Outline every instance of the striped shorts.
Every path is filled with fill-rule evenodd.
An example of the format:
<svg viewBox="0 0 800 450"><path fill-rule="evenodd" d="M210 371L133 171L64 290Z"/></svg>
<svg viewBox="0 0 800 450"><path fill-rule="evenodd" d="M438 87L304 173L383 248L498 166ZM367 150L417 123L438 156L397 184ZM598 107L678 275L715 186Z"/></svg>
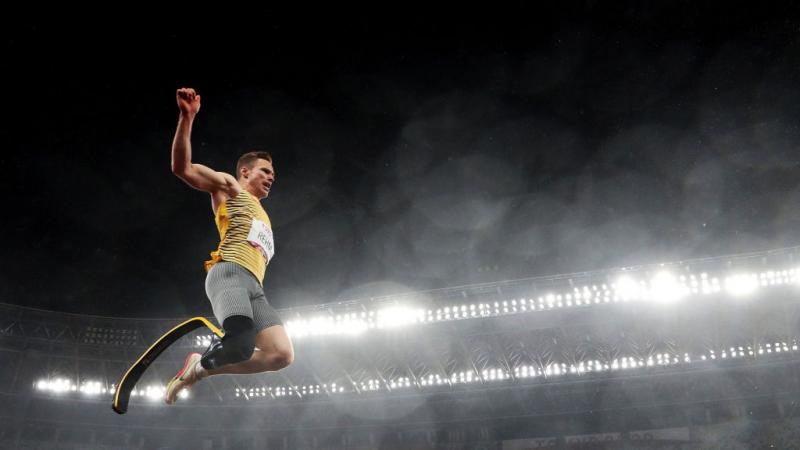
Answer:
<svg viewBox="0 0 800 450"><path fill-rule="evenodd" d="M275 309L268 303L262 287L254 275L246 269L235 263L220 261L213 266L208 272L205 283L205 289L217 321L222 325L225 319L231 316L238 315L250 317L254 321L256 332L269 327L284 324Z"/></svg>

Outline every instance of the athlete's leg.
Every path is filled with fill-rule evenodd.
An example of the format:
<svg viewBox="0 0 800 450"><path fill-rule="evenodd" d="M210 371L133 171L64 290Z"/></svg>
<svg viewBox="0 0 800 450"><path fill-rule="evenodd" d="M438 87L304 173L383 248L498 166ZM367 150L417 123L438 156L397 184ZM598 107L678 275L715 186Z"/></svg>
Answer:
<svg viewBox="0 0 800 450"><path fill-rule="evenodd" d="M248 374L279 370L291 364L294 359L294 352L292 344L281 319L276 310L270 305L265 296L262 288L258 285L251 300L251 305L253 313L253 321L258 332L255 339L255 346L257 347L248 361L213 369L200 374L201 377L211 374Z"/></svg>
<svg viewBox="0 0 800 450"><path fill-rule="evenodd" d="M231 374L250 374L271 371L276 371L286 367L294 361L294 350L290 339L283 325L275 325L259 331L256 337L256 348L249 360L212 369L206 369L199 374L201 378L208 375Z"/></svg>
<svg viewBox="0 0 800 450"><path fill-rule="evenodd" d="M213 369L223 367L230 367L239 363L249 363L254 353L254 346L256 342L256 335L252 319L245 316L232 316L225 319L223 323L225 334L221 340L213 343L202 356L197 353L193 353L188 356L182 368L168 384L165 393L165 400L166 404L172 404L181 390L189 388L201 379L208 375L207 369Z"/></svg>
<svg viewBox="0 0 800 450"><path fill-rule="evenodd" d="M173 403L181 390L190 387L205 375L204 367L213 368L249 360L254 352L256 329L253 319L253 312L251 298L263 294L255 278L243 268L233 263L221 262L212 267L206 278L206 292L215 315L225 332L224 337L211 345L202 356L195 354L190 355L179 372L168 384L165 394L165 401L169 404Z"/></svg>
<svg viewBox="0 0 800 450"><path fill-rule="evenodd" d="M183 387L189 387L197 381L210 375L229 374L250 374L268 371L277 371L290 365L294 359L294 350L290 339L277 312L267 301L257 280L235 264L220 263L209 272L206 284L206 289L216 316L218 320L222 319L225 335L220 341L213 343L203 355L201 361L191 364L179 373L180 382L172 386L167 393L167 402L171 402ZM243 294L247 295L247 305L243 304Z"/></svg>

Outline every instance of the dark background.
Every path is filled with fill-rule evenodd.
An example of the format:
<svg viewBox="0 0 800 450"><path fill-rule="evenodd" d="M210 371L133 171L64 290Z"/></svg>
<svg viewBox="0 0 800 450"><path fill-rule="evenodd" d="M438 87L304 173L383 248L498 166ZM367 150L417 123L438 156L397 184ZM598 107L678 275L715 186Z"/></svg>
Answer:
<svg viewBox="0 0 800 450"><path fill-rule="evenodd" d="M190 12L172 19L86 22L7 17L2 33L2 107L0 167L4 192L0 302L88 314L155 317L211 314L203 289L203 262L219 241L207 195L191 189L170 173L170 147L177 118L174 90L183 86L196 87L203 100L193 133L194 161L231 173L240 153L260 148L272 152L278 178L265 207L273 222L277 251L264 279L267 296L279 308L412 290L720 255L799 245L800 53L798 7L767 3L734 8L730 4L581 2L544 6L532 2L448 12L415 10L329 13L244 12L235 18L196 19Z"/></svg>

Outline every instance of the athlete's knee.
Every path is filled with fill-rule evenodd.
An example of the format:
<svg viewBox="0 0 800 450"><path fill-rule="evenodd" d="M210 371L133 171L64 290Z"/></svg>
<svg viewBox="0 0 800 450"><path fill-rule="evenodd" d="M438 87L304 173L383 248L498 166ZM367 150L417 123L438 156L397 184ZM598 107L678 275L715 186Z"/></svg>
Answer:
<svg viewBox="0 0 800 450"><path fill-rule="evenodd" d="M293 363L294 359L294 353L292 349L278 349L272 353L271 358L272 362L273 370L279 370L283 368L287 367Z"/></svg>

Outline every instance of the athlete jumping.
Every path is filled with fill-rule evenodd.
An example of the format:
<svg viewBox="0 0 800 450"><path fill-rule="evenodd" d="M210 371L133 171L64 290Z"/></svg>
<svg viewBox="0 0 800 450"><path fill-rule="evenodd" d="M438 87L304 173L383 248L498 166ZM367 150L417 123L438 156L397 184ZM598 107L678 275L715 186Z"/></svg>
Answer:
<svg viewBox="0 0 800 450"><path fill-rule="evenodd" d="M291 364L294 358L293 346L278 314L265 297L262 285L266 267L274 254L274 244L270 220L260 202L268 196L275 181L275 174L271 156L268 152L257 151L246 153L239 158L236 168L236 177L192 162L191 147L191 130L196 115L199 111L201 97L191 88L177 89L176 97L180 113L176 132L172 147L172 172L193 188L210 194L211 204L220 238L219 245L205 264L206 272L205 289L216 318L224 330L224 338L215 340L203 354L191 353L178 373L168 384L165 395L165 402L172 405L180 391L211 375L228 374L248 374L279 370Z"/></svg>

